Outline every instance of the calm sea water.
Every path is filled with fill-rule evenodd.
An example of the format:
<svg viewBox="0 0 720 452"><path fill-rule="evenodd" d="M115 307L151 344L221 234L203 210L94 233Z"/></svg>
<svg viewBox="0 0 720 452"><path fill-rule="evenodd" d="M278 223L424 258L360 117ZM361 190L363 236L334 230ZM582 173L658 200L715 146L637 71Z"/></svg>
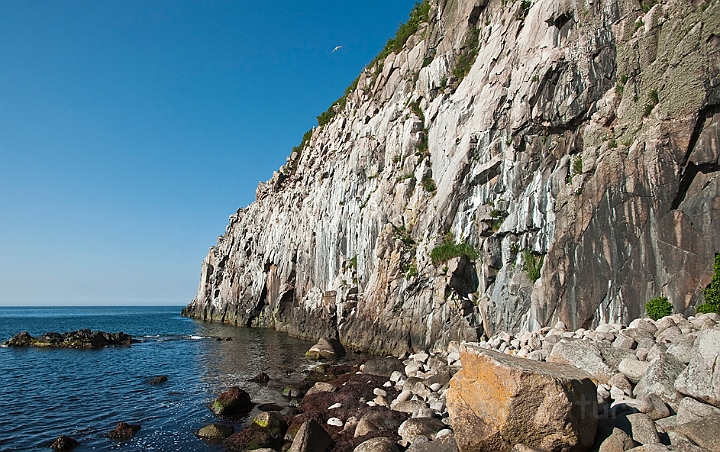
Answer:
<svg viewBox="0 0 720 452"><path fill-rule="evenodd" d="M313 363L304 358L304 352L313 344L271 330L238 328L186 319L179 315L181 307L96 307L16 308L0 307L0 343L24 330L35 336L51 331L63 332L86 328L111 332L123 331L142 341L127 348L111 348L92 350L0 348L0 451L47 450L54 439L63 434L71 436L81 443L78 452L94 450L149 451L223 451L222 446L207 444L193 435L198 428L219 420L206 406L222 391L233 385L238 385L250 393L254 402L288 404L280 393L285 382L297 381ZM134 439L123 442L113 440L106 436L121 421L142 425ZM263 370L274 379L269 386L246 381ZM157 375L168 375L167 383L152 386L148 380ZM236 426L236 431L242 428L243 420L220 419ZM232 341L216 341L214 337L233 337Z"/></svg>

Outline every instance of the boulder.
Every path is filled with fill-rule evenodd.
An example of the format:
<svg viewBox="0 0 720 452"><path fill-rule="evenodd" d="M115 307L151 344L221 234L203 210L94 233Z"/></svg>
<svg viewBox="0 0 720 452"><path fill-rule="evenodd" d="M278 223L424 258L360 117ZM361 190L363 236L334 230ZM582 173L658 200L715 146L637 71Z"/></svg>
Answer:
<svg viewBox="0 0 720 452"><path fill-rule="evenodd" d="M689 334L681 337L670 345L667 350L667 353L673 356L681 362L687 365L692 359L693 348L697 337L697 334Z"/></svg>
<svg viewBox="0 0 720 452"><path fill-rule="evenodd" d="M134 425L128 424L124 422L120 422L116 425L115 429L108 433L108 435L110 438L122 441L132 438L140 428L140 425Z"/></svg>
<svg viewBox="0 0 720 452"><path fill-rule="evenodd" d="M334 442L330 436L321 425L314 420L310 419L302 424L296 434L290 447L289 452L323 452Z"/></svg>
<svg viewBox="0 0 720 452"><path fill-rule="evenodd" d="M593 444L597 425L597 404L596 387L589 374L573 366L559 363L543 363L514 357L465 343L460 350L463 369L452 378L447 395L447 404L459 451L483 450L492 451L509 451L516 443L547 450L566 451L587 449Z"/></svg>
<svg viewBox="0 0 720 452"><path fill-rule="evenodd" d="M684 423L678 423L676 430L689 438L698 445L713 452L720 452L720 415L714 415L700 419Z"/></svg>
<svg viewBox="0 0 720 452"><path fill-rule="evenodd" d="M307 392L305 395L307 396L318 393L325 392L334 392L337 388L331 384L326 382L316 382Z"/></svg>
<svg viewBox="0 0 720 452"><path fill-rule="evenodd" d="M614 427L598 428L598 438L596 438L596 444L599 444L598 448L598 452L623 452L632 448L635 447L635 443L630 435L618 428Z"/></svg>
<svg viewBox="0 0 720 452"><path fill-rule="evenodd" d="M669 417L671 413L667 405L659 395L652 393L641 397L638 401L639 402L638 407L639 411L649 416L653 421L668 417Z"/></svg>
<svg viewBox="0 0 720 452"><path fill-rule="evenodd" d="M420 400L405 400L391 403L391 409L395 411L411 414L419 410L428 408L428 405L424 401Z"/></svg>
<svg viewBox="0 0 720 452"><path fill-rule="evenodd" d="M272 450L279 449L283 443L283 439L273 437L269 432L258 428L253 427L245 429L238 433L232 435L223 443L228 450L236 451L255 450L263 448L268 448Z"/></svg>
<svg viewBox="0 0 720 452"><path fill-rule="evenodd" d="M211 406L212 411L217 415L235 415L249 412L252 408L252 403L249 394L237 386L234 386L229 389L218 396Z"/></svg>
<svg viewBox="0 0 720 452"><path fill-rule="evenodd" d="M645 373L650 363L636 359L630 358L624 358L620 363L618 367L619 371L629 379L632 382L636 384L638 383Z"/></svg>
<svg viewBox="0 0 720 452"><path fill-rule="evenodd" d="M362 373L372 375L390 377L395 371L404 372L404 366L403 362L393 357L381 358L371 359L361 366Z"/></svg>
<svg viewBox="0 0 720 452"><path fill-rule="evenodd" d="M434 439L438 431L439 431L447 427L440 419L431 418L411 418L402 423L398 429L398 433L406 443L412 443L417 436L424 436L430 440Z"/></svg>
<svg viewBox="0 0 720 452"><path fill-rule="evenodd" d="M370 432L384 430L393 430L397 429L401 422L382 411L369 411L360 418L355 428L354 435L355 437L362 436Z"/></svg>
<svg viewBox="0 0 720 452"><path fill-rule="evenodd" d="M306 356L315 359L325 358L326 359L335 359L343 356L347 353L341 343L337 340L332 338L323 337L306 352Z"/></svg>
<svg viewBox="0 0 720 452"><path fill-rule="evenodd" d="M287 431L288 426L282 415L273 411L259 413L254 419L252 427L266 431L271 436L276 439L282 439Z"/></svg>
<svg viewBox="0 0 720 452"><path fill-rule="evenodd" d="M458 452L458 447L454 435L449 435L427 442L419 442L412 445L405 452Z"/></svg>
<svg viewBox="0 0 720 452"><path fill-rule="evenodd" d="M68 436L61 435L52 443L51 448L58 452L68 452L74 449L79 446L79 443L74 439Z"/></svg>
<svg viewBox="0 0 720 452"><path fill-rule="evenodd" d="M655 444L660 444L659 437L654 423L650 417L642 413L627 414L627 419L630 423L632 434L632 439L642 445Z"/></svg>
<svg viewBox="0 0 720 452"><path fill-rule="evenodd" d="M356 447L352 452L399 452L397 445L393 441L386 437L376 437L363 442Z"/></svg>
<svg viewBox="0 0 720 452"><path fill-rule="evenodd" d="M675 389L682 393L720 408L720 328L716 328L706 329L700 332L693 348L692 357L688 365L677 378L674 383Z"/></svg>
<svg viewBox="0 0 720 452"><path fill-rule="evenodd" d="M209 425L205 426L200 429L195 433L198 437L206 439L222 439L230 437L234 432L234 426L214 423Z"/></svg>
<svg viewBox="0 0 720 452"><path fill-rule="evenodd" d="M680 401L677 413L677 424L684 423L700 420L707 417L720 416L720 409L708 404L703 403L696 400L691 397L685 397Z"/></svg>
<svg viewBox="0 0 720 452"><path fill-rule="evenodd" d="M682 397L674 387L676 379L685 367L684 365L671 355L665 353L661 353L650 362L645 373L633 390L634 397L639 397L651 394L657 394L666 402L676 406Z"/></svg>
<svg viewBox="0 0 720 452"><path fill-rule="evenodd" d="M617 371L606 364L600 350L589 341L575 340L562 340L553 347L552 351L547 359L547 362L566 364L571 365L583 370L594 377L599 383L606 383Z"/></svg>

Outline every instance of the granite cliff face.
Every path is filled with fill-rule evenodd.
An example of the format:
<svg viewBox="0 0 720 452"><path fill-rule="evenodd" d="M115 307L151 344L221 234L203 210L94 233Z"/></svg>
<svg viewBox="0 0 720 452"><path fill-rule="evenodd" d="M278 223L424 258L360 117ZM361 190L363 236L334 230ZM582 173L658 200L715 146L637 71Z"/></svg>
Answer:
<svg viewBox="0 0 720 452"><path fill-rule="evenodd" d="M711 281L713 257L720 249L720 1L684 2L539 0L535 2L432 0L427 18L398 52L367 68L327 124L314 129L303 147L268 181L259 185L254 203L232 215L225 233L204 260L198 294L184 312L188 316L246 326L270 327L303 337L334 336L346 344L378 352L445 349L450 340L474 340L497 331L533 330L560 320L572 329L604 322L626 322L643 314L644 303L653 296L667 295L677 312L688 313L703 300L702 289ZM446 241L472 245L478 253L432 262L429 252Z"/></svg>

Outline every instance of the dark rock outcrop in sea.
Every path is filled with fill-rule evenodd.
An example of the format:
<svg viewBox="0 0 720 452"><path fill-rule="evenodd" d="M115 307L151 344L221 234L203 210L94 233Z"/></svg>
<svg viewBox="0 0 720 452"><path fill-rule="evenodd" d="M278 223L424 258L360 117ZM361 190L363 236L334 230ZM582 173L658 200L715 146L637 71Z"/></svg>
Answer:
<svg viewBox="0 0 720 452"><path fill-rule="evenodd" d="M218 396L211 405L211 408L214 413L218 415L232 416L246 413L252 410L253 405L249 394L245 391L237 386L233 386Z"/></svg>
<svg viewBox="0 0 720 452"><path fill-rule="evenodd" d="M11 347L36 347L59 348L101 348L113 346L129 346L132 342L132 337L122 332L110 333L86 329L76 331L63 333L49 332L37 337L32 336L26 332L21 332L1 345Z"/></svg>
<svg viewBox="0 0 720 452"><path fill-rule="evenodd" d="M119 422L113 430L108 433L108 436L113 439L121 441L127 440L131 438L140 430L141 426L139 425L129 424L125 422Z"/></svg>
<svg viewBox="0 0 720 452"><path fill-rule="evenodd" d="M69 436L61 435L52 443L51 448L57 452L69 452L77 448L80 444L76 440Z"/></svg>
<svg viewBox="0 0 720 452"><path fill-rule="evenodd" d="M433 0L422 4L383 55L367 67L341 100L320 117L321 125L313 129L270 180L258 185L255 202L231 216L226 230L204 260L198 294L183 312L186 316L244 326L269 327L307 338L333 337L350 346L394 355L421 350L443 351L451 341L475 341L498 332L532 331L561 321L571 329L588 328L601 323L628 322L643 315L646 300L665 294L677 311L691 316L713 274L714 257L720 250L720 4L715 0L690 2L642 0L565 1Z"/></svg>

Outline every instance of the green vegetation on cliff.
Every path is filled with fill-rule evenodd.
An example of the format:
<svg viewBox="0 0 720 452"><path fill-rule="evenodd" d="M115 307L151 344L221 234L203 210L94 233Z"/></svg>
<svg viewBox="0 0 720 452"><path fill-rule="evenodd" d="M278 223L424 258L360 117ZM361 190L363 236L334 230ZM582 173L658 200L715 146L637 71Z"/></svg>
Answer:
<svg viewBox="0 0 720 452"><path fill-rule="evenodd" d="M430 6L429 0L424 0L421 2L416 3L411 12L408 21L399 25L394 37L388 40L383 50L368 64L367 68L373 68L378 62L382 62L389 54L400 52L410 36L416 33L420 24L428 22ZM346 89L343 95L337 100L324 112L317 116L318 125L321 127L330 122L337 112L345 107L347 101L347 97L356 90L359 80L358 76ZM380 71L379 67L376 71Z"/></svg>
<svg viewBox="0 0 720 452"><path fill-rule="evenodd" d="M445 235L443 243L434 248L430 253L430 257L434 265L444 262L456 257L464 256L471 260L477 259L478 253L472 245L464 242L455 242L453 235L449 233Z"/></svg>
<svg viewBox="0 0 720 452"><path fill-rule="evenodd" d="M704 295L706 303L698 306L696 309L698 313L716 313L720 314L720 254L715 255L714 270L714 274L710 284L704 291Z"/></svg>

